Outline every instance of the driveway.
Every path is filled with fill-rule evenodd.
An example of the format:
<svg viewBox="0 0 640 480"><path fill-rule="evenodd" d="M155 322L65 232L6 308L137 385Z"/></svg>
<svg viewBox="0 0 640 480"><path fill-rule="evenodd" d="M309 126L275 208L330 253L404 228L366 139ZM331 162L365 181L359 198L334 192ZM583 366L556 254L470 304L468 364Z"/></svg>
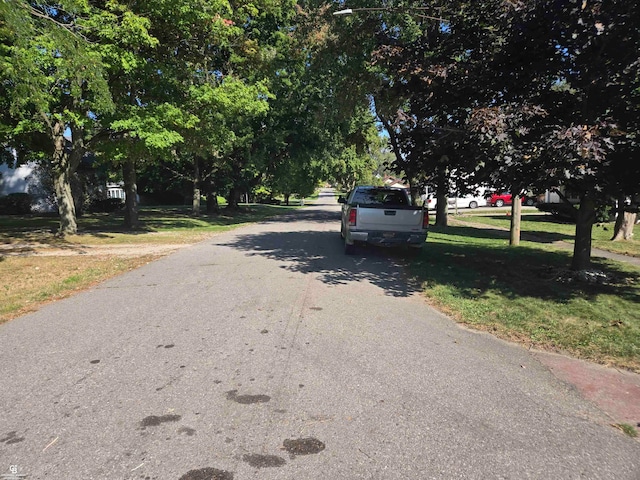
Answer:
<svg viewBox="0 0 640 480"><path fill-rule="evenodd" d="M29 479L219 479L503 479L639 479L640 443L609 426L611 419L567 384L559 380L526 349L460 328L421 299L420 288L404 278L405 257L386 251L345 257L339 234L339 210L329 191L315 205L301 211L214 237L104 283L91 290L0 326L1 397L0 438L0 474Z"/></svg>

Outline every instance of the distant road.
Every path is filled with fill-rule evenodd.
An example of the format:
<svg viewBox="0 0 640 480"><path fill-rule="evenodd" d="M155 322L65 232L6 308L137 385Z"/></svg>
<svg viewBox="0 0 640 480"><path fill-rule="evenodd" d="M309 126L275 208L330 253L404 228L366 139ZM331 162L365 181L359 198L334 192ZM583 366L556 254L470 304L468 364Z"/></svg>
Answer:
<svg viewBox="0 0 640 480"><path fill-rule="evenodd" d="M553 376L525 349L461 328L423 302L420 286L406 281L404 255L380 250L346 257L339 234L339 210L331 191L324 190L315 206L214 237L111 280L95 288L0 326L1 397L0 438L0 475L23 474L29 479L290 480L350 479L639 479L640 443L609 427L610 419Z"/></svg>

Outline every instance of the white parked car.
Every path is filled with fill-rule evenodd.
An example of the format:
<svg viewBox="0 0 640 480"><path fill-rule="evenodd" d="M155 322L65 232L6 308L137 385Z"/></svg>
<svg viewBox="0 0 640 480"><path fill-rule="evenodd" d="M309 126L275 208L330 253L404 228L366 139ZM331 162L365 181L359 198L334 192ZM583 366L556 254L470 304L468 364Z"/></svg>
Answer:
<svg viewBox="0 0 640 480"><path fill-rule="evenodd" d="M484 196L472 195L465 195L458 197L452 196L447 199L447 201L449 208L468 208L472 209L487 206L487 200ZM426 198L425 203L429 209L435 209L437 204L435 196L430 195Z"/></svg>
<svg viewBox="0 0 640 480"><path fill-rule="evenodd" d="M449 207L460 208L470 208L472 209L487 205L487 199L483 196L466 195L459 197L449 197L447 200Z"/></svg>

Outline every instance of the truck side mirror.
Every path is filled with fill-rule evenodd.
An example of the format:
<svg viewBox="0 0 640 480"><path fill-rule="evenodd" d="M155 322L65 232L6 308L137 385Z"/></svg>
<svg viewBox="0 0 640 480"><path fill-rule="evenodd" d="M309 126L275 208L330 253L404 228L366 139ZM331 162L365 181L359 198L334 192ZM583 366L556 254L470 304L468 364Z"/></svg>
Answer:
<svg viewBox="0 0 640 480"><path fill-rule="evenodd" d="M344 196L340 196L339 198L338 196L337 202L343 204L347 203L346 202L346 198Z"/></svg>

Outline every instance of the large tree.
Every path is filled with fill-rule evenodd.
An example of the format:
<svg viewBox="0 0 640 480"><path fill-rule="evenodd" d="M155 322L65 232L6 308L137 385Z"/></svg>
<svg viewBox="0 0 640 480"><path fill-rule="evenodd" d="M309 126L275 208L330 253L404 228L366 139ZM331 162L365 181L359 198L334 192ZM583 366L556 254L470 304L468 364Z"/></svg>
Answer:
<svg viewBox="0 0 640 480"><path fill-rule="evenodd" d="M528 54L518 57L523 65L542 73L538 78L546 78L548 89L540 92L539 103L546 113L547 133L541 137L537 147L542 150L540 167L547 179L565 186L580 197L580 205L576 212L576 234L572 269L584 269L590 266L592 226L596 219L596 210L620 196L636 196L640 182L638 175L638 67L640 63L640 31L635 20L640 14L640 8L636 2L591 0L578 2L569 0L561 1L540 0L523 5L517 13L520 19L512 35L520 37L529 45ZM537 85L534 77L521 83L524 87ZM517 39L511 38L509 43L514 47Z"/></svg>
<svg viewBox="0 0 640 480"><path fill-rule="evenodd" d="M5 142L11 146L21 141L26 150L43 152L44 161L50 162L60 219L59 234L71 234L77 232L76 211L71 190L71 179L83 156L100 135L100 118L114 109L100 53L94 44L87 39L95 33L93 18L101 12L85 1L58 2L54 5L17 0L1 3L0 14L2 23L3 63L6 68L5 86L9 99L9 112L11 119L11 128L5 130ZM100 27L118 30L122 24L117 21Z"/></svg>
<svg viewBox="0 0 640 480"><path fill-rule="evenodd" d="M497 0L490 2L475 2L461 1L442 3L436 2L427 7L421 2L404 2L400 5L388 4L386 8L362 11L349 22L350 32L344 42L347 46L346 61L358 75L357 82L363 77L373 98L377 115L387 131L395 160L392 165L398 173L402 172L413 187L435 184L438 198L437 224L447 225L446 199L452 190L463 193L473 190L482 180L479 168L484 156L470 145L466 122L474 106L483 99L482 79L479 74L487 58L500 44L501 32L493 28L501 12L497 7L502 3Z"/></svg>
<svg viewBox="0 0 640 480"><path fill-rule="evenodd" d="M572 268L581 269L589 266L591 231L597 208L609 202L611 197L635 198L637 189L638 52L638 27L631 19L638 17L638 5L629 2L576 0L519 2L499 1L448 3L439 16L448 17L448 23L425 24L411 7L417 5L409 2L383 10L366 11L350 24L357 42L366 47L350 51L354 63L363 59L381 69L378 77L393 94L398 113L395 118L380 117L395 130L390 136L403 172L434 171L443 196L455 170L459 178L477 180L486 177L517 194L527 186L563 185L581 196L580 208L576 210L577 231ZM374 48L359 35L368 27L378 43Z"/></svg>

